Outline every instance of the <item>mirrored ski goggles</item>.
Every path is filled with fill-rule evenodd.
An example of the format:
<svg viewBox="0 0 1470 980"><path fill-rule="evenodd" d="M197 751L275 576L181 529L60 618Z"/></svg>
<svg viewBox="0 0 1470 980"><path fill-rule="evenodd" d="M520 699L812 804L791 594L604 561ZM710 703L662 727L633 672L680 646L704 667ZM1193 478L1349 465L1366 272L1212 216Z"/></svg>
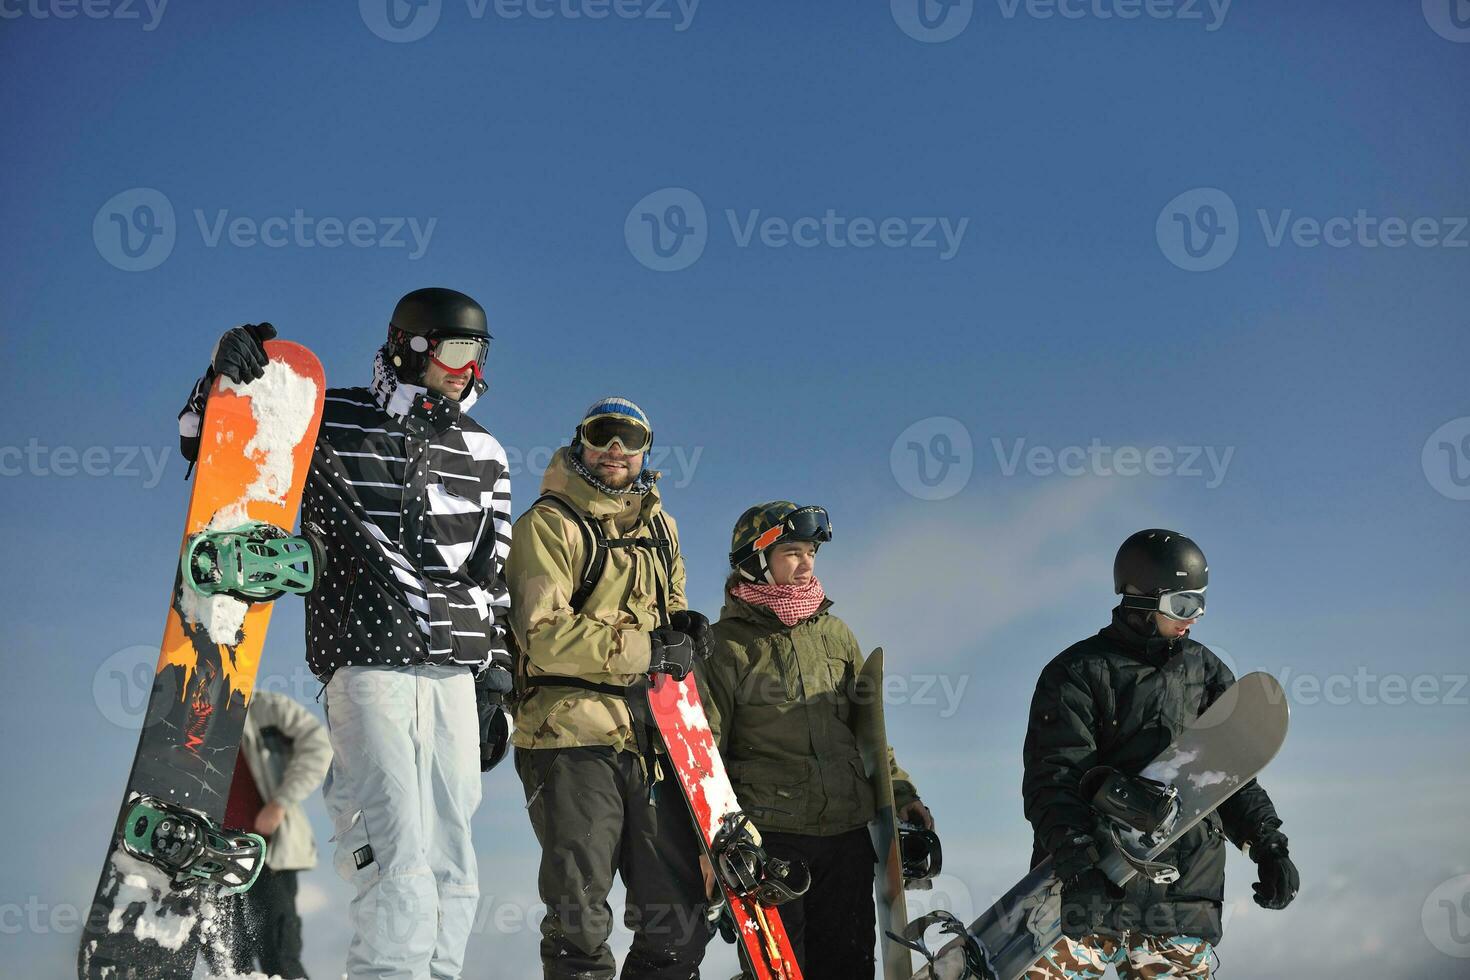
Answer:
<svg viewBox="0 0 1470 980"><path fill-rule="evenodd" d="M731 553L730 560L733 567L752 555L784 540L826 542L832 539L832 528L828 512L822 507L813 505L799 508L789 514L778 524L766 530L751 543Z"/></svg>
<svg viewBox="0 0 1470 980"><path fill-rule="evenodd" d="M583 444L599 452L607 451L616 441L625 453L635 454L647 450L651 444L651 431L635 419L621 415L604 415L585 420L580 427L580 439Z"/></svg>
<svg viewBox="0 0 1470 980"><path fill-rule="evenodd" d="M426 353L432 362L450 374L459 374L469 370L477 377L482 375L489 344L485 338L475 337L448 337L437 340L421 336L413 336L409 343L410 348L417 353Z"/></svg>
<svg viewBox="0 0 1470 980"><path fill-rule="evenodd" d="M1157 596L1146 596L1124 595L1122 605L1126 608L1160 612L1168 618L1178 621L1187 621L1197 619L1204 615L1206 603L1204 588L1199 590L1184 590L1162 593Z"/></svg>

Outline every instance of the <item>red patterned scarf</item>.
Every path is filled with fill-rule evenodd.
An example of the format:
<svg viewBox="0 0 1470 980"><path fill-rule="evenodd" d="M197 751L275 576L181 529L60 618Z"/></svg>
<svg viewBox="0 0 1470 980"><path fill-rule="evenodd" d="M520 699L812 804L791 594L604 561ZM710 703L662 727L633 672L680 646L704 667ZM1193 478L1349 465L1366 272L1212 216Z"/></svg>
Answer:
<svg viewBox="0 0 1470 980"><path fill-rule="evenodd" d="M824 589L814 576L806 586L739 583L730 590L732 595L753 605L768 608L787 626L792 626L814 614L825 598Z"/></svg>

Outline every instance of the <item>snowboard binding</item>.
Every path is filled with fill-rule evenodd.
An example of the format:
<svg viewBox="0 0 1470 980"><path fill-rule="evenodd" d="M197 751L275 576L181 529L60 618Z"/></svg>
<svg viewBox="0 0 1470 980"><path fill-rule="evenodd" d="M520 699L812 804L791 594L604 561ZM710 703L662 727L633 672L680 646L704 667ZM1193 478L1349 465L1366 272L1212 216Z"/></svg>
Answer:
<svg viewBox="0 0 1470 980"><path fill-rule="evenodd" d="M932 879L940 873L942 866L942 848L937 834L914 824L900 822L898 826L898 840L905 888L920 889L932 888Z"/></svg>
<svg viewBox="0 0 1470 980"><path fill-rule="evenodd" d="M1087 771L1080 784L1084 797L1090 797L1092 806L1101 818L1117 851L1132 868L1156 884L1166 884L1178 880L1179 870L1172 865L1140 857L1137 852L1150 850L1171 837L1178 822L1181 810L1178 790L1168 784L1142 776L1131 776L1110 767L1100 766Z"/></svg>
<svg viewBox="0 0 1470 980"><path fill-rule="evenodd" d="M193 590L204 596L226 595L248 602L271 601L287 593L302 594L311 591L324 564L324 551L311 535L293 536L275 525L252 521L229 530L201 532L189 539L181 559L181 575Z"/></svg>
<svg viewBox="0 0 1470 980"><path fill-rule="evenodd" d="M763 906L777 906L805 894L810 885L810 873L800 860L788 861L770 856L752 835L748 816L739 812L733 812L722 817L721 826L711 843L710 850L717 874L722 884L737 896L753 899Z"/></svg>
<svg viewBox="0 0 1470 980"><path fill-rule="evenodd" d="M218 886L224 896L245 892L254 884L264 865L266 846L263 837L252 833L233 833L216 829L205 818L183 807L151 796L140 796L132 802L124 819L123 847L130 854L172 874L177 885L206 883Z"/></svg>
<svg viewBox="0 0 1470 980"><path fill-rule="evenodd" d="M961 939L964 959L964 973L960 974L961 980L998 980L998 975L984 946L971 934L963 923L951 913L940 909L919 917L906 925L901 934L887 932L888 937L912 951L920 954L925 960L931 976L939 976L936 966L937 954L929 948L923 937L929 928L937 925L942 933L956 936Z"/></svg>

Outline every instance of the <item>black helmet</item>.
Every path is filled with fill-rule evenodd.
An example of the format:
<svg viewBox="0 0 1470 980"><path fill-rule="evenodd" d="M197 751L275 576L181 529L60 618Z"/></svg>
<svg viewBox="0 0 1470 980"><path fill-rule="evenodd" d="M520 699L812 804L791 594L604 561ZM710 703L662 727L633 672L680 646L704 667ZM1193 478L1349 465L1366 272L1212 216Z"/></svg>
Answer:
<svg viewBox="0 0 1470 980"><path fill-rule="evenodd" d="M403 296L396 305L391 318L388 333L388 355L393 367L405 381L415 382L422 378L428 361L427 354L433 342L450 337L480 338L487 346L492 337L488 330L486 314L482 306L468 295L448 288L429 287L415 290ZM477 390L483 390L483 381L476 372Z"/></svg>
<svg viewBox="0 0 1470 980"><path fill-rule="evenodd" d="M1131 587L1143 595L1155 596L1161 593L1185 590L1204 590L1208 584L1208 564L1202 551L1193 540L1177 532L1164 529L1145 529L1132 534L1122 545L1116 555L1114 566L1114 589L1117 594L1125 594L1125 587Z"/></svg>

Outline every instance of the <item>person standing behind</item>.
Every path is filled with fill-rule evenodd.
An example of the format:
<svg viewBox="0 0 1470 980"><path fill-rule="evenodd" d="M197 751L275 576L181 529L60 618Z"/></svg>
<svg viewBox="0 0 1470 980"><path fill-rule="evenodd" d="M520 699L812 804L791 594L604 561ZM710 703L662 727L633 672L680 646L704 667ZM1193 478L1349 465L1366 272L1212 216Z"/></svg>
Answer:
<svg viewBox="0 0 1470 980"><path fill-rule="evenodd" d="M626 688L657 671L682 679L690 669L698 647L708 644L708 620L685 608L685 572L676 525L664 508L655 485L659 473L642 468L653 434L646 414L629 400L611 396L595 402L578 425L570 446L558 449L544 475L541 498L517 520L506 573L511 596L511 622L523 656L517 676L523 694L516 707L515 764L524 786L529 816L542 851L537 887L547 910L541 924L540 952L545 980L611 980L617 967L607 943L613 924L607 899L616 872L627 887L626 925L635 933L622 976L642 980L696 979L708 937L699 840L668 762L655 752L649 731L631 715Z"/></svg>
<svg viewBox="0 0 1470 980"><path fill-rule="evenodd" d="M848 626L828 611L832 606L814 572L817 549L833 535L825 509L775 500L748 508L734 526L725 607L712 629L711 654L695 668L709 720L742 808L752 816L770 856L801 861L810 870L811 884L805 895L779 906L783 921L806 980L861 980L875 975L874 851L868 827L876 812L874 793L863 765L853 727L855 683L865 660ZM888 758L899 819L933 830L934 820L890 748Z"/></svg>
<svg viewBox="0 0 1470 980"><path fill-rule="evenodd" d="M327 729L305 708L284 694L257 690L250 700L224 819L225 827L253 830L267 839L266 864L251 889L227 900L233 906L226 918L230 925L233 973L252 973L257 965L262 973L290 980L308 977L302 964L302 923L296 908L297 872L315 867L318 858L312 831L301 803L321 786L333 756Z"/></svg>

